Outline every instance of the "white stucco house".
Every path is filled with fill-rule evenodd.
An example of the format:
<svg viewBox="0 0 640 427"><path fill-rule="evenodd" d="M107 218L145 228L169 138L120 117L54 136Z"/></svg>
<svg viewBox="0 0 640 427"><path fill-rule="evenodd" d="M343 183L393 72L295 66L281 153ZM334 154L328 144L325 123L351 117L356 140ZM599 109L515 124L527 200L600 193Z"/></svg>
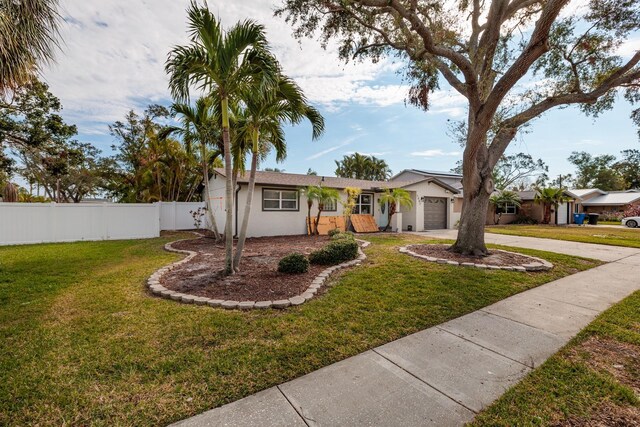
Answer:
<svg viewBox="0 0 640 427"><path fill-rule="evenodd" d="M414 231L453 228L459 219L461 204L459 183L462 177L454 174L413 170L405 170L386 181L371 181L323 176L257 171L256 184L248 233L248 237L306 234L307 201L300 190L311 185L335 188L341 191L347 187L356 187L362 190L354 213L373 215L378 225L383 228L388 223L388 207L379 203L380 195L388 188L403 188L409 192L414 202L412 209L403 209L391 225L393 230ZM215 168L210 179L210 197L216 221L221 230L225 225L225 178L224 169ZM238 177L232 227L234 235L238 232L246 202L249 171ZM338 216L343 214L342 204L338 202L324 210L322 216ZM314 203L312 215L317 214L317 207ZM342 201L346 200L346 195L341 192Z"/></svg>

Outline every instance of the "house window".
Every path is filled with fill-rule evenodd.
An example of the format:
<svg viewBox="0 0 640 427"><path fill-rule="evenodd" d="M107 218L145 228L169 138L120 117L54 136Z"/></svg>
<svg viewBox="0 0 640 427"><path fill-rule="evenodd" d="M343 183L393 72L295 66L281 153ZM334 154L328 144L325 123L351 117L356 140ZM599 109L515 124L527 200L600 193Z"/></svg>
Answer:
<svg viewBox="0 0 640 427"><path fill-rule="evenodd" d="M516 214L517 212L517 206L514 204L508 203L506 204L501 206L496 209L497 214L498 213L507 214Z"/></svg>
<svg viewBox="0 0 640 427"><path fill-rule="evenodd" d="M518 207L512 203L508 203L504 205L502 209L504 214L510 214L514 215L517 213L518 209Z"/></svg>
<svg viewBox="0 0 640 427"><path fill-rule="evenodd" d="M373 214L373 194L360 194L355 207L353 213L358 214L369 214L369 215Z"/></svg>
<svg viewBox="0 0 640 427"><path fill-rule="evenodd" d="M264 189L263 190L263 200L262 202L264 211L298 211L298 191L294 190Z"/></svg>
<svg viewBox="0 0 640 427"><path fill-rule="evenodd" d="M337 200L328 200L328 201L324 203L324 211L337 211Z"/></svg>

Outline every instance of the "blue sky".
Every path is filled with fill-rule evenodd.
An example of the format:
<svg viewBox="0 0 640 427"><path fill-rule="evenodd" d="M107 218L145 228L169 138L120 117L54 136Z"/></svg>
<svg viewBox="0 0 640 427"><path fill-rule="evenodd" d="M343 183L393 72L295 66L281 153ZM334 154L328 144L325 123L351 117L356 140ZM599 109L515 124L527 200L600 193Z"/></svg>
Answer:
<svg viewBox="0 0 640 427"><path fill-rule="evenodd" d="M325 117L327 131L319 141L311 141L311 128L305 124L287 130L288 158L281 165L270 159L261 167L278 167L290 172L305 173L309 167L324 175L333 175L336 160L355 151L375 155L386 160L395 173L408 168L417 168L448 171L461 157L461 150L448 135L448 121L464 118L464 98L446 87L432 94L432 109L426 113L404 104L407 88L396 72L399 65L392 62L349 64L340 63L333 48L323 51L316 40L295 41L291 35L291 29L281 20L272 16L273 2L258 0L227 2L209 1L209 7L221 17L226 25L250 17L265 24L272 45L286 72L296 80ZM108 133L108 124L123 117L130 108L141 111L150 103L171 104L163 64L170 46L186 42L185 8L188 1L160 0L103 0L99 2L64 0L60 3L65 21L61 32L65 42L56 63L42 73L53 93L61 99L65 108L63 115L69 122L77 124L80 132L79 139L92 142L108 155L114 140ZM572 172L572 166L566 160L572 151L583 150L595 155L606 153L618 154L623 149L640 148L637 132L629 119L630 107L622 99L616 107L596 120L583 116L574 108L553 111L533 123L528 133L520 136L509 148L510 152L524 152L543 159L550 167L550 175ZM627 54L640 47L640 36L621 48Z"/></svg>

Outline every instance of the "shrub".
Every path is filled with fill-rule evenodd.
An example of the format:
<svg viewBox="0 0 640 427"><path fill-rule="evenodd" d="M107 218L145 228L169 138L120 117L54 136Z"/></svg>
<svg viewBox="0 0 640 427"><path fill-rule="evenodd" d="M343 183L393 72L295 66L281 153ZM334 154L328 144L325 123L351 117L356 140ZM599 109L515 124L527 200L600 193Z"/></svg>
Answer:
<svg viewBox="0 0 640 427"><path fill-rule="evenodd" d="M599 218L600 221L604 221L619 222L623 219L624 215L624 213L620 212L602 212Z"/></svg>
<svg viewBox="0 0 640 427"><path fill-rule="evenodd" d="M538 220L535 219L523 214L518 214L516 217L510 224L524 224L535 225L539 223Z"/></svg>
<svg viewBox="0 0 640 427"><path fill-rule="evenodd" d="M624 215L625 217L636 216L640 216L640 206L637 206L631 205L624 211Z"/></svg>
<svg viewBox="0 0 640 427"><path fill-rule="evenodd" d="M309 260L302 254L298 253L292 253L282 258L279 262L278 267L278 271L282 273L295 274L299 274L304 273L308 271L309 264Z"/></svg>
<svg viewBox="0 0 640 427"><path fill-rule="evenodd" d="M358 245L356 241L352 239L341 239L333 241L325 247L310 254L309 257L309 261L314 264L328 265L332 265L355 259L358 255Z"/></svg>
<svg viewBox="0 0 640 427"><path fill-rule="evenodd" d="M333 229L328 232L328 236L331 238L341 233L340 229L336 228L334 229Z"/></svg>
<svg viewBox="0 0 640 427"><path fill-rule="evenodd" d="M330 235L330 237L332 241L345 240L353 240L354 238L353 233L349 232L339 232L337 233L332 234L334 235Z"/></svg>

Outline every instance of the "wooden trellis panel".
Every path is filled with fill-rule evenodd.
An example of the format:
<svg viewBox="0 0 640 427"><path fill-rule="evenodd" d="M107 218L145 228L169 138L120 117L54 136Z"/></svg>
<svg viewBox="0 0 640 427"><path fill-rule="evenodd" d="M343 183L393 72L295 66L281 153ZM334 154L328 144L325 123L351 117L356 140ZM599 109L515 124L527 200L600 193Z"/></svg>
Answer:
<svg viewBox="0 0 640 427"><path fill-rule="evenodd" d="M364 214L352 214L350 218L353 227L355 231L359 233L378 232L379 229L374 217L372 215Z"/></svg>
<svg viewBox="0 0 640 427"><path fill-rule="evenodd" d="M344 217L340 216L321 216L318 227L318 231L320 235L327 235L329 231L337 228L341 231L345 232L345 224ZM316 217L311 217L312 224L316 223ZM308 216L306 221L307 225L308 230L309 228Z"/></svg>

